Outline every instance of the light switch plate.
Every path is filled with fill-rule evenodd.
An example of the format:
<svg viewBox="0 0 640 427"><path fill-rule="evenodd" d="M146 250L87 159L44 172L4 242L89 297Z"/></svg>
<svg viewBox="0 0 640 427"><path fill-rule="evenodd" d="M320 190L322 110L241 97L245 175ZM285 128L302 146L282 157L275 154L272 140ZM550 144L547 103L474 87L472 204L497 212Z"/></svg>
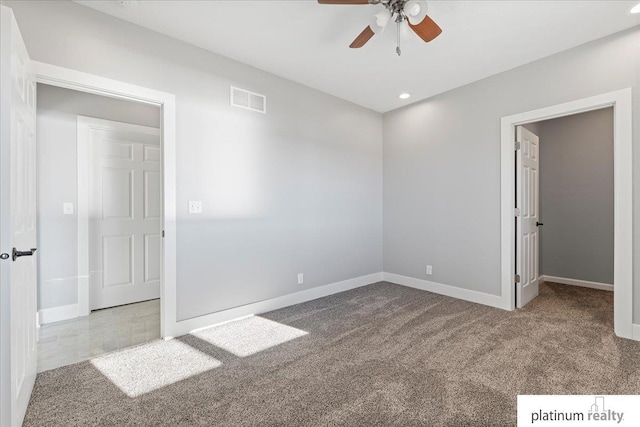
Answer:
<svg viewBox="0 0 640 427"><path fill-rule="evenodd" d="M200 201L189 201L189 213L192 214L197 214L202 213L202 202Z"/></svg>
<svg viewBox="0 0 640 427"><path fill-rule="evenodd" d="M74 204L70 202L67 202L63 203L63 214L66 215L73 215L74 211Z"/></svg>

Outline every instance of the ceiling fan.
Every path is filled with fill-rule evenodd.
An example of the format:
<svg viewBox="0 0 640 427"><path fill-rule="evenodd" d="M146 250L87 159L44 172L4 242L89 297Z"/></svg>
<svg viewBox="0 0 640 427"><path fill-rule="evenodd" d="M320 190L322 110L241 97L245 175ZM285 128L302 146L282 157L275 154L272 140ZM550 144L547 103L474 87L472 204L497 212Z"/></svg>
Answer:
<svg viewBox="0 0 640 427"><path fill-rule="evenodd" d="M425 42L429 42L436 38L443 31L427 14L427 6L426 1L422 0L317 0L321 4L344 5L359 5L370 4L375 5L380 4L384 6L385 10L381 11L374 15L370 23L355 39L351 44L349 48L360 48L366 44L375 34L381 33L392 19L397 25L397 42L396 53L401 56L400 39L400 28L403 22L407 21L410 28Z"/></svg>

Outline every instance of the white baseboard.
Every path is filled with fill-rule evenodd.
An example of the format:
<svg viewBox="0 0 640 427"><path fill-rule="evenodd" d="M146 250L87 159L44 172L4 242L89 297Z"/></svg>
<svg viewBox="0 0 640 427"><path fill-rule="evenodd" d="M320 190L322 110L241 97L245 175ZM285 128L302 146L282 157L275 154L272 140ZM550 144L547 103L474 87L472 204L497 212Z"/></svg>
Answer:
<svg viewBox="0 0 640 427"><path fill-rule="evenodd" d="M414 288L472 302L506 310L507 308L502 297L429 281L391 273L380 272L297 292L279 297L234 308L178 322L175 329L169 338L178 336L251 315L263 313L294 305L364 286L383 281ZM72 319L79 316L79 308L77 303L63 306L40 310L38 314L40 324L44 324ZM564 284L613 291L613 285L549 276L542 276L541 280ZM640 340L640 324L633 324L633 339Z"/></svg>
<svg viewBox="0 0 640 427"><path fill-rule="evenodd" d="M542 281L546 281L556 283L575 286L583 287L602 290L610 291L614 291L614 284L608 284L575 279L565 278L553 276L544 275L540 277Z"/></svg>
<svg viewBox="0 0 640 427"><path fill-rule="evenodd" d="M250 304L194 318L176 322L175 327L166 339L179 336L201 329L207 328L215 325L251 315L263 313L294 305L364 286L379 282L383 280L383 273L380 272L326 285L308 289L279 297Z"/></svg>
<svg viewBox="0 0 640 427"><path fill-rule="evenodd" d="M50 323L77 318L78 316L78 304L72 304L68 305L39 310L38 317L40 324L45 324Z"/></svg>
<svg viewBox="0 0 640 427"><path fill-rule="evenodd" d="M493 295L452 286L415 278L405 276L392 273L383 273L384 280L393 283L404 286L410 287L435 293L467 301L507 310L509 309L505 304L504 299L500 296Z"/></svg>
<svg viewBox="0 0 640 427"><path fill-rule="evenodd" d="M633 324L632 327L632 339L638 341L640 341L640 324Z"/></svg>

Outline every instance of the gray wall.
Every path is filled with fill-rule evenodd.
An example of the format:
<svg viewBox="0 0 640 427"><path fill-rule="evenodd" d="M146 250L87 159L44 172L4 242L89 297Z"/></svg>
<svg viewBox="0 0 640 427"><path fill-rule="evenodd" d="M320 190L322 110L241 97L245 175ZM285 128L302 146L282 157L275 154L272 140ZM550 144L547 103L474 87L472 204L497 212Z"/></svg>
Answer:
<svg viewBox="0 0 640 427"><path fill-rule="evenodd" d="M500 296L500 117L625 88L633 87L634 123L640 123L640 26L442 94L384 115L384 271L424 279ZM640 173L634 175L634 250L640 249ZM634 170L640 170L640 126L634 126L633 137L636 147L633 154ZM636 274L634 280L634 310L636 322L640 317L640 276ZM425 276L425 264L433 264L433 276ZM633 268L640 272L640 257L635 256Z"/></svg>
<svg viewBox="0 0 640 427"><path fill-rule="evenodd" d="M533 123L529 123L522 125L525 128L537 135L538 135L539 131L539 124L543 122L535 122Z"/></svg>
<svg viewBox="0 0 640 427"><path fill-rule="evenodd" d="M613 284L614 250L614 212L613 107L536 123L535 129L530 129L540 137L540 218L544 225L541 229L541 255L540 272L545 275Z"/></svg>
<svg viewBox="0 0 640 427"><path fill-rule="evenodd" d="M177 136L177 267L178 319L185 319L310 288L382 271L382 115L328 95L68 1L3 2L13 9L32 59L176 94ZM267 95L268 115L229 107L229 84ZM202 200L203 214L188 215L188 200ZM297 286L296 275L304 272L305 285Z"/></svg>
<svg viewBox="0 0 640 427"><path fill-rule="evenodd" d="M38 150L37 177L38 183L38 236L39 258L38 309L44 309L77 303L77 176L76 143L77 116L80 115L153 127L159 127L160 119L160 111L158 107L130 102L39 84L37 90L37 144ZM74 206L74 215L63 215L63 202L72 202Z"/></svg>

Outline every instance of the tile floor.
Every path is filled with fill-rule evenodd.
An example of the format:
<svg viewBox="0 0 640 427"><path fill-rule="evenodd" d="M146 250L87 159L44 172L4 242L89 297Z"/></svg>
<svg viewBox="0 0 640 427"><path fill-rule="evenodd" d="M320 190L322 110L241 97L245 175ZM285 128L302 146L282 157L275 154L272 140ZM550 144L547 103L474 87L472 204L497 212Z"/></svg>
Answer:
<svg viewBox="0 0 640 427"><path fill-rule="evenodd" d="M88 316L70 320L42 325L39 332L38 353L38 372L44 371L76 363L101 354L155 340L160 338L160 299L95 311Z"/></svg>

